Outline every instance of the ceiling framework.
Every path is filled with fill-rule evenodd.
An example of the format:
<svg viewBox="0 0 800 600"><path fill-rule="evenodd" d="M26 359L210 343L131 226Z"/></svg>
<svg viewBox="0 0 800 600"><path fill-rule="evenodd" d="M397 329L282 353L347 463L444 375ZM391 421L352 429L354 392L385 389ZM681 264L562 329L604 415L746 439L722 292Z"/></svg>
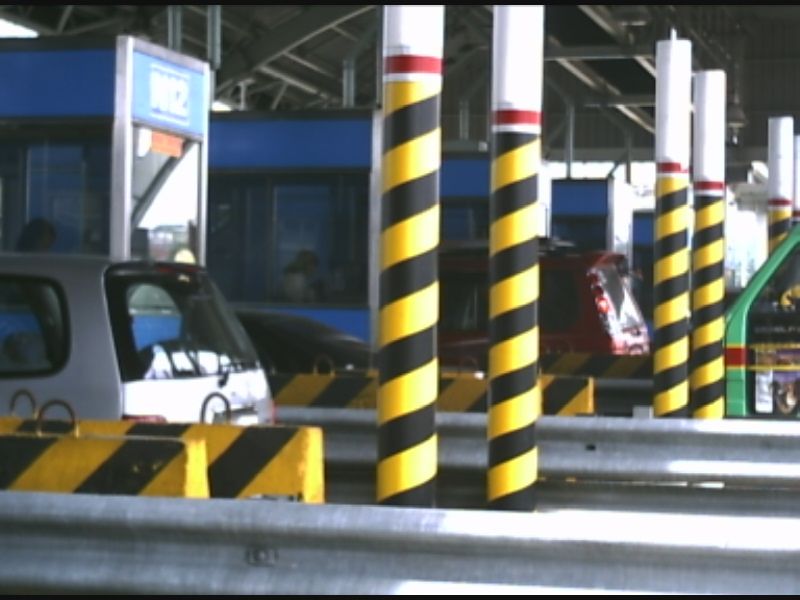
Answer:
<svg viewBox="0 0 800 600"><path fill-rule="evenodd" d="M719 5L546 5L543 107L543 146L547 157L583 160L618 160L622 150L632 159L651 160L653 151L656 42L674 34L692 41L694 70L724 69L728 83L727 107L729 162L746 164L753 159L766 159L767 118L794 114L800 105L800 60L787 61L785 57L800 57L800 8L791 6ZM209 5L27 5L0 5L0 17L36 30L41 36L135 35L209 61L214 68L215 98L237 109L265 111L380 107L382 89L381 56L382 5L220 5L220 25L215 38ZM445 147L461 148L484 147L488 138L487 114L491 84L492 5L446 5L442 126Z"/></svg>

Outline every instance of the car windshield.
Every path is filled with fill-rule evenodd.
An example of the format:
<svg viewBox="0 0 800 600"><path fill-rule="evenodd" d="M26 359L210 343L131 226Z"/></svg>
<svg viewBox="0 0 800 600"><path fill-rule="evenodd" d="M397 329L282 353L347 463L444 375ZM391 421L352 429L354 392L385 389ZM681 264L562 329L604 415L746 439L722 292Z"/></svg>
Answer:
<svg viewBox="0 0 800 600"><path fill-rule="evenodd" d="M257 356L247 335L217 288L204 271L191 267L165 265L151 268L111 268L105 280L122 381L145 379L180 378L229 373L259 367Z"/></svg>

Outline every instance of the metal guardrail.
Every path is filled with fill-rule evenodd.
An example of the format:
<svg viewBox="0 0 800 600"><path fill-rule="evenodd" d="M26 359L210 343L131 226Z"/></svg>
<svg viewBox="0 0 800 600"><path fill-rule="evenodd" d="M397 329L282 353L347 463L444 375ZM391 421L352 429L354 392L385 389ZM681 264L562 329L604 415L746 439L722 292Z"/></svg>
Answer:
<svg viewBox="0 0 800 600"><path fill-rule="evenodd" d="M298 503L248 499L200 499L86 495L2 491L0 495L0 547L5 549L0 566L0 592L7 594L34 593L195 594L347 594L660 593L793 594L800 592L800 519L567 510L535 513Z"/></svg>
<svg viewBox="0 0 800 600"><path fill-rule="evenodd" d="M543 416L537 422L535 431L539 453L539 469L542 503L569 498L573 506L601 506L683 511L716 512L727 510L744 514L800 514L800 507L790 501L800 488L800 423L786 421L730 420L710 421L683 419ZM324 431L326 482L326 501L334 503L373 503L377 440L376 411L364 410L299 409L281 408L278 414L280 420L294 425L319 425ZM436 414L436 429L440 444L437 478L438 506L453 508L483 508L485 504L485 475L487 467L486 414Z"/></svg>

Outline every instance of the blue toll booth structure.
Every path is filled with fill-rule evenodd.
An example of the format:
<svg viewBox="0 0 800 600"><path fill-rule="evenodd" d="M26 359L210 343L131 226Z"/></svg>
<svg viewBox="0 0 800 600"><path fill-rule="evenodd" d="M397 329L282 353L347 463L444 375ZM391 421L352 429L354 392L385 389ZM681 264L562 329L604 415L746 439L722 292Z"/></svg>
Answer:
<svg viewBox="0 0 800 600"><path fill-rule="evenodd" d="M0 100L0 250L17 250L29 222L47 220L56 230L49 251L204 262L205 254L205 231L209 97L209 70L206 63L130 36L96 38L57 37L0 40L0 75L5 85Z"/></svg>
<svg viewBox="0 0 800 600"><path fill-rule="evenodd" d="M238 303L272 308L321 320L369 342L374 341L378 297L382 143L382 114L374 110L341 109L331 110L258 113L245 111L213 113L210 119L207 264L210 272L228 298ZM439 176L442 240L487 240L489 233L490 157L486 151L443 152ZM549 180L545 175L541 179L542 235L547 235ZM312 286L301 294L300 276Z"/></svg>

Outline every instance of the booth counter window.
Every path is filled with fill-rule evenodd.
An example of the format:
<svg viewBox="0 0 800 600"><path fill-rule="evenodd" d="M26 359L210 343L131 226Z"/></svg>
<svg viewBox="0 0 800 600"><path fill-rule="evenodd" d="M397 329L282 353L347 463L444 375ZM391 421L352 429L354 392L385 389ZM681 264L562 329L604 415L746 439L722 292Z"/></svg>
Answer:
<svg viewBox="0 0 800 600"><path fill-rule="evenodd" d="M102 134L97 127L86 125L79 130L72 126L46 128L26 124L18 126L13 132L5 132L0 145L0 246L5 252L14 250L27 223L36 218L43 218L57 226L57 235L49 251L59 253L107 254L109 247L108 222L109 218L110 160L108 135Z"/></svg>
<svg viewBox="0 0 800 600"><path fill-rule="evenodd" d="M131 256L135 258L147 258L155 260L174 260L186 262L195 262L198 251L196 233L200 208L198 203L201 167L200 144L194 141L142 126L134 126L134 139L131 218Z"/></svg>

